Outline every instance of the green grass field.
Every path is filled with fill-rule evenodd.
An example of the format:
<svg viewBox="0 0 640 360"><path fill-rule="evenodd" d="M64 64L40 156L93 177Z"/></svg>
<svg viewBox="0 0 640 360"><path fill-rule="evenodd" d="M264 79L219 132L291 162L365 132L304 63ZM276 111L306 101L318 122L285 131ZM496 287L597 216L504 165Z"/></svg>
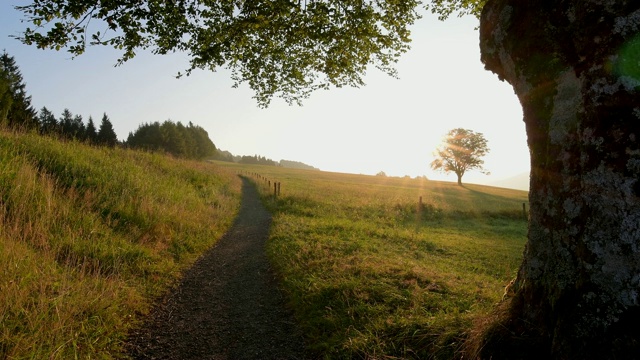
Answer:
<svg viewBox="0 0 640 360"><path fill-rule="evenodd" d="M89 359L117 357L127 332L149 308L152 301L170 286L184 269L215 242L228 228L237 212L240 196L240 183L237 176L211 164L176 160L163 156L120 149L96 148L73 142L64 143L40 136L0 132L0 325L0 359Z"/></svg>
<svg viewBox="0 0 640 360"><path fill-rule="evenodd" d="M221 163L183 161L160 155L121 149L96 148L73 142L62 142L35 135L0 132L0 341L0 359L119 358L126 332L138 323L156 297L165 292L195 259L218 240L231 224L238 209L241 183L236 173L255 173L281 184L281 195L274 200L272 187L267 188L264 178L255 180L274 219L267 250L312 349L324 359L454 358L475 319L484 317L500 300L505 286L515 274L526 238L526 223L521 209L528 195L520 191L402 178L390 178Z"/></svg>
<svg viewBox="0 0 640 360"><path fill-rule="evenodd" d="M404 358L427 359L451 359L460 356L460 346L470 330L473 320L484 317L500 301L505 285L514 277L522 257L527 227L522 208L527 199L527 192L474 185L459 186L453 183L413 179L341 174L256 166L226 165L238 171L261 175L256 181L262 189L265 202L274 214L273 227L268 245L269 255L281 275L284 287L314 351L326 359L387 359ZM281 195L274 201L272 188L266 181L281 182ZM424 205L418 210L420 196Z"/></svg>

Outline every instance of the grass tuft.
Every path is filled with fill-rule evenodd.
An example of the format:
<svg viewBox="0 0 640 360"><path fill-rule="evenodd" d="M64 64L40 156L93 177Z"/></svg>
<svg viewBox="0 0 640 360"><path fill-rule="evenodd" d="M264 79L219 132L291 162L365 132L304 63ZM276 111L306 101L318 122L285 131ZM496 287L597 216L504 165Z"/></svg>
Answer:
<svg viewBox="0 0 640 360"><path fill-rule="evenodd" d="M164 156L120 149L95 148L74 142L61 142L37 135L0 133L0 324L0 358L16 359L29 358L65 359L72 358L117 358L128 330L137 323L155 298L168 289L197 257L216 242L231 224L239 205L240 183L236 176L212 164L172 159Z"/></svg>
<svg viewBox="0 0 640 360"><path fill-rule="evenodd" d="M281 277L282 282L311 347L322 359L453 359L463 356L462 346L477 318L486 317L501 299L505 286L514 276L520 262L525 241L527 224L522 213L522 203L528 201L526 192L475 185L459 186L451 183L433 182L422 179L391 178L294 170L273 167L226 165L248 173L259 173L263 178L255 180L263 189L264 201L275 215L267 250ZM281 182L281 196L274 200L272 187L262 186L265 178Z"/></svg>

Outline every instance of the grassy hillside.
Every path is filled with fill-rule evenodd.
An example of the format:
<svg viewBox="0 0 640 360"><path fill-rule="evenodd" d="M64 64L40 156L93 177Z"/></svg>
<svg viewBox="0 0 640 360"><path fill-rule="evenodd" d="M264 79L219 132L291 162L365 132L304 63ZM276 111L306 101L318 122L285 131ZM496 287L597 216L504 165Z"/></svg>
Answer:
<svg viewBox="0 0 640 360"><path fill-rule="evenodd" d="M215 243L231 224L239 203L240 182L235 175L211 164L176 160L162 156L119 149L94 148L76 143L63 143L35 135L20 135L0 132L0 325L0 358L69 359L109 358L117 354L127 330L148 310L149 303L177 278L180 271L191 264L198 255Z"/></svg>
<svg viewBox="0 0 640 360"><path fill-rule="evenodd" d="M256 172L273 181L281 181L281 196L275 201L265 179L256 179L275 218L267 250L280 275L311 347L325 358L453 358L474 319L484 316L501 298L505 284L516 274L527 232L521 205L528 200L525 192L472 185L458 186L451 183L297 170L272 167L181 161L163 156L120 149L95 148L71 142L64 143L34 135L22 135L0 132L0 349L0 358L111 358L118 355L125 334L147 310L151 300L166 290L191 263L226 231L237 212L241 191L236 171Z"/></svg>
<svg viewBox="0 0 640 360"><path fill-rule="evenodd" d="M235 166L234 169L259 174L268 180L281 182L281 196L276 200L272 199L273 190L265 187L266 180L256 180L263 188L266 202L274 213L274 223L267 250L280 273L295 310L313 349L326 358L335 359L435 358L448 359L461 356L460 345L469 332L472 322L485 316L500 300L506 284L516 275L526 238L526 223L522 211L522 203L527 201L527 192L481 186L401 178L393 178L294 170L262 166ZM419 197L424 204L418 212Z"/></svg>

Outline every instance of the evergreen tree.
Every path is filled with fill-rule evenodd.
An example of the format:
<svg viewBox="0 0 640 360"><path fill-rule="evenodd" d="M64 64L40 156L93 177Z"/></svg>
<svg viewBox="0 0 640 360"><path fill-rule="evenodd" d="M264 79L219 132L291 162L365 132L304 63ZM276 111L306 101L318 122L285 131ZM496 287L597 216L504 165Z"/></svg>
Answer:
<svg viewBox="0 0 640 360"><path fill-rule="evenodd" d="M113 128L113 126L108 117L106 113L104 113L99 130L97 134L97 143L105 146L114 147L117 143L117 136Z"/></svg>
<svg viewBox="0 0 640 360"><path fill-rule="evenodd" d="M88 123L85 129L85 135L84 137L85 141L90 142L88 143L95 144L97 141L97 131L93 120L91 116L90 115L88 122Z"/></svg>
<svg viewBox="0 0 640 360"><path fill-rule="evenodd" d="M72 139L74 131L73 118L73 114L66 107L63 111L59 120L59 125L62 136L67 139Z"/></svg>
<svg viewBox="0 0 640 360"><path fill-rule="evenodd" d="M40 111L38 118L39 125L41 134L55 134L60 132L58 121L56 119L54 114L45 107L43 107Z"/></svg>
<svg viewBox="0 0 640 360"><path fill-rule="evenodd" d="M74 138L78 140L83 141L86 139L86 134L85 134L87 130L82 120L82 116L81 115L77 115L73 117L73 122Z"/></svg>
<svg viewBox="0 0 640 360"><path fill-rule="evenodd" d="M0 125L6 126L8 123L8 114L13 102L10 89L10 83L8 73L4 69L0 68Z"/></svg>
<svg viewBox="0 0 640 360"><path fill-rule="evenodd" d="M83 119L81 115L75 115L73 118L71 125L72 125L72 134L73 138L82 141L84 141L86 136L85 134L86 130L85 126L83 122Z"/></svg>
<svg viewBox="0 0 640 360"><path fill-rule="evenodd" d="M38 125L37 120L37 113L31 104L31 97L26 95L26 93L19 92L21 93L14 94L14 101L8 116L13 126L28 129L37 129Z"/></svg>
<svg viewBox="0 0 640 360"><path fill-rule="evenodd" d="M9 126L30 129L37 128L37 114L31 105L31 96L26 95L26 87L22 75L14 58L4 51L0 58L0 121L4 121ZM7 99L7 86L9 95L11 100Z"/></svg>

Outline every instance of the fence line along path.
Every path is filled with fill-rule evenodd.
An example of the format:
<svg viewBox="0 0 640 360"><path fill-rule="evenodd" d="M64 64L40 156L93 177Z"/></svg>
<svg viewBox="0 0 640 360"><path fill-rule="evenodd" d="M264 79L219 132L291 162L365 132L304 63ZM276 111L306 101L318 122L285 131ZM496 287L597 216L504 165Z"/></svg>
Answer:
<svg viewBox="0 0 640 360"><path fill-rule="evenodd" d="M271 270L264 248L272 218L260 201L257 191L247 178L243 178L242 205L238 216L228 233L187 271L179 285L164 298L160 304L156 305L143 327L132 332L126 347L131 358L138 359L308 359L301 334L290 311L286 308L286 301Z"/></svg>

